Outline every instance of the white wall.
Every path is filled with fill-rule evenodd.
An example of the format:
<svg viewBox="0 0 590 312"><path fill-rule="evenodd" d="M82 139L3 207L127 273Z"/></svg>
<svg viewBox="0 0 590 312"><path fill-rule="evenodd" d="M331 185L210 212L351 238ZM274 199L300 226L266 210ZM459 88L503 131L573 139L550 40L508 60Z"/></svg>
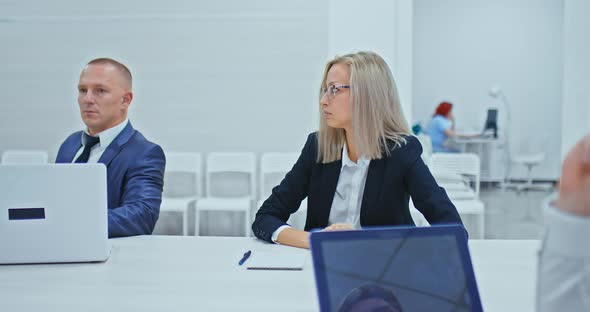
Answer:
<svg viewBox="0 0 590 312"><path fill-rule="evenodd" d="M584 0L565 0L564 17L564 58L563 81L562 123L561 128L561 144L562 158L567 152L582 136L590 131L590 19L587 17L590 12L590 1Z"/></svg>
<svg viewBox="0 0 590 312"><path fill-rule="evenodd" d="M131 120L148 138L160 144L167 150L194 151L300 151L308 133L316 128L313 115L317 114L317 92L328 49L328 4L303 1L278 2L270 0L246 1L188 1L176 0L146 4L142 1L108 1L92 4L70 0L57 2L29 1L0 1L0 57L3 61L0 73L0 151L12 148L37 148L49 150L54 156L59 145L68 134L82 127L76 101L76 88L78 76L85 62L96 57L109 56L120 60L129 65L134 75L135 98L132 104Z"/></svg>
<svg viewBox="0 0 590 312"><path fill-rule="evenodd" d="M317 89L325 61L335 55L360 50L373 50L383 55L391 68L399 88L403 108L408 121L427 120L438 100L447 99L455 102L459 128L481 128L486 107L498 104L486 95L491 84L500 83L513 104L513 123L519 127L511 137L513 149L524 152L541 150L549 154L545 165L536 176L540 178L557 178L560 156L554 153L587 128L590 109L579 103L588 103L588 42L586 38L588 3L582 0L567 1L565 25L563 30L563 0L474 1L466 0L439 1L435 0L371 0L367 2L326 0L317 2L260 0L247 2L235 0L200 2L178 0L146 4L139 0L120 2L110 0L92 6L71 0L53 2L0 0L0 56L3 61L0 72L0 151L17 148L49 150L53 157L62 139L82 126L78 115L75 88L80 70L89 58L111 56L129 64L135 76L135 95L131 115L134 125L149 138L170 150L210 152L218 150L269 151L299 151L308 133L317 126ZM564 113L561 118L562 38L566 42L563 90Z"/></svg>
<svg viewBox="0 0 590 312"><path fill-rule="evenodd" d="M542 166L535 169L534 176L538 179L554 179L558 177L561 145L561 117L563 0L496 0L492 1L478 0L414 0L414 25L413 120L426 123L440 100L449 100L455 104L454 112L458 129L482 129L487 108L493 106L502 107L499 103L488 96L488 89L495 84L500 84L511 103L512 123L509 138L511 149L514 153L546 152L546 159ZM524 168L514 166L513 177L524 177Z"/></svg>
<svg viewBox="0 0 590 312"><path fill-rule="evenodd" d="M364 1L344 0L330 0L330 5L329 58L355 51L364 50L374 51L384 58L391 70L397 85L403 112L409 123L412 119L412 31L413 9L412 0L368 0Z"/></svg>
<svg viewBox="0 0 590 312"><path fill-rule="evenodd" d="M164 2L124 1L108 0L92 4L71 0L53 2L0 0L0 57L3 61L0 73L0 152L7 149L46 149L53 156L66 136L82 127L76 101L76 87L79 74L85 63L92 58L106 56L118 59L129 65L134 75L134 98L130 117L134 125L150 139L162 145L166 150L207 152L214 151L300 151L308 133L315 130L318 122L317 93L325 61L337 54L370 49L383 54L396 76L405 111L411 113L411 54L411 0L372 0L369 6L350 1L278 1L266 0L244 1L235 0L205 1L172 0Z"/></svg>

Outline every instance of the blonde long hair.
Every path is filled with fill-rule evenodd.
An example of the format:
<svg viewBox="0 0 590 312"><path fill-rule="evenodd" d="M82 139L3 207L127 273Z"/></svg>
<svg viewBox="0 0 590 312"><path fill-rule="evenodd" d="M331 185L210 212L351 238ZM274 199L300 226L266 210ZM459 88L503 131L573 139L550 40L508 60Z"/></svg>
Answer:
<svg viewBox="0 0 590 312"><path fill-rule="evenodd" d="M334 64L343 64L348 66L350 74L350 96L352 108L352 128L354 135L353 139L359 156L364 156L370 159L378 159L390 154L390 147L388 141L394 142L394 147L406 143L404 136L409 134L409 127L403 115L395 82L389 68L383 59L374 52L363 51L337 57L327 63L322 80L321 88L325 87L328 72ZM330 128L324 118L320 118L320 123L318 139L318 162L323 163L332 162L341 159L341 151L345 142L345 134L344 129ZM320 90L320 101L323 94ZM320 104L320 114L322 109Z"/></svg>

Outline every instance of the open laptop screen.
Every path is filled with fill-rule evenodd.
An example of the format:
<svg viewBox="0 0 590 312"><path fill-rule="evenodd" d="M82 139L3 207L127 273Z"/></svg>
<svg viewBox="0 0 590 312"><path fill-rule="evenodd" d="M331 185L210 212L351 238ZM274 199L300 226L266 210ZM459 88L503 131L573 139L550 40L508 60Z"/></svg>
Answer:
<svg viewBox="0 0 590 312"><path fill-rule="evenodd" d="M491 130L493 131L493 135L496 139L497 137L498 123L498 110L496 109L488 109L487 112L486 119L483 131L485 134L486 130Z"/></svg>
<svg viewBox="0 0 590 312"><path fill-rule="evenodd" d="M313 259L321 311L481 311L481 306L463 229L458 226L420 227L411 227L340 232L323 232L313 233L311 237Z"/></svg>

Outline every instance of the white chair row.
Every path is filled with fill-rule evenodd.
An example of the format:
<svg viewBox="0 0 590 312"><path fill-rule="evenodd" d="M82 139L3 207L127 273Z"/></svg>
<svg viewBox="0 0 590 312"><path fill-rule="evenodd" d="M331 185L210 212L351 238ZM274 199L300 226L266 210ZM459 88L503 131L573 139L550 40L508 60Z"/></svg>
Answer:
<svg viewBox="0 0 590 312"><path fill-rule="evenodd" d="M0 163L3 164L47 164L49 161L49 157L47 151L33 150L8 150L3 152Z"/></svg>
<svg viewBox="0 0 590 312"><path fill-rule="evenodd" d="M279 183L297 160L298 153L266 153L261 156L258 188L259 192L256 195L256 157L254 153L210 153L207 157L205 180L205 194L202 194L202 162L200 153L188 153L168 152L167 159L164 194L161 207L161 211L170 211L182 213L182 233L188 235L188 210L193 204L195 208L195 234L200 235L200 215L204 212L221 212L225 211L240 212L244 215L244 233L248 236L253 218L252 204L257 202L256 210L270 194L273 187ZM461 215L474 215L478 218L480 238L484 236L484 205L479 199L480 160L475 154L433 154L428 160L432 171L439 184L444 187ZM1 164L48 164L48 153L44 151L20 150L13 150L2 153ZM304 228L307 203L304 201L297 213L289 219L289 223L298 228ZM427 223L423 216L415 208L410 211L418 226ZM469 176L474 179L469 183L463 176ZM473 188L469 187L472 182Z"/></svg>
<svg viewBox="0 0 590 312"><path fill-rule="evenodd" d="M447 194L457 209L462 218L474 217L477 221L477 233L479 238L485 238L485 208L483 202L479 199L480 187L480 177L481 173L479 156L473 154L435 153L429 158L430 169L437 183L446 190ZM428 225L426 219L411 204L411 214L417 225L421 226ZM469 230L469 224L466 224Z"/></svg>
<svg viewBox="0 0 590 312"><path fill-rule="evenodd" d="M261 200L266 199L270 194L272 187L278 184L296 161L299 154L293 153L267 153L262 155L260 166L259 181L259 194L256 194L256 156L252 153L211 153L207 156L205 182L202 182L202 161L200 153L188 153L168 152L167 158L164 195L162 201L161 210L182 213L182 231L184 235L188 235L188 208L192 205L196 206L195 226L196 233L199 233L200 217L202 212L236 211L244 214L244 233L249 233L252 219L252 205L257 197ZM2 153L1 164L46 164L50 161L47 151L27 150L9 150ZM291 220L294 226L303 228L301 217L305 222L305 210ZM205 191L203 195L202 188L205 184Z"/></svg>
<svg viewBox="0 0 590 312"><path fill-rule="evenodd" d="M297 160L298 153L266 153L261 156L258 175L256 168L256 157L254 153L208 153L205 169L205 194L201 194L200 180L202 163L200 153L176 153L168 152L167 159L165 190L161 210L181 212L183 216L183 234L188 234L188 209L193 204L195 208L195 234L200 236L201 218L202 213L240 212L243 216L244 235L250 235L250 225L253 220L253 215L270 194L273 187L278 185ZM477 221L478 236L483 239L485 230L484 205L479 198L480 167L479 156L472 154L434 154L431 158L431 170L437 181L446 191L462 217L475 217ZM292 216L288 222L298 228L304 228L307 202L303 201L297 213ZM417 225L426 225L427 223L423 216L412 206L411 213ZM168 178L175 175L188 173L192 175L179 175L175 183ZM258 196L256 196L256 177L258 177Z"/></svg>
<svg viewBox="0 0 590 312"><path fill-rule="evenodd" d="M279 183L297 160L298 154L294 153L266 153L262 155L258 175L256 168L256 155L252 153L209 153L206 160L204 177L205 193L201 192L202 161L200 153L186 153L168 152L164 188L164 195L160 211L171 211L183 213L183 234L188 235L188 210L191 206L195 208L195 235L200 235L203 213L216 214L223 212L237 212L243 214L244 234L249 235L254 212L252 208L257 209L270 194L272 188ZM305 209L294 216L292 222L294 226L302 228L301 219L305 220ZM307 207L304 202L301 207ZM253 207L254 202L259 204ZM259 177L258 186L256 182Z"/></svg>

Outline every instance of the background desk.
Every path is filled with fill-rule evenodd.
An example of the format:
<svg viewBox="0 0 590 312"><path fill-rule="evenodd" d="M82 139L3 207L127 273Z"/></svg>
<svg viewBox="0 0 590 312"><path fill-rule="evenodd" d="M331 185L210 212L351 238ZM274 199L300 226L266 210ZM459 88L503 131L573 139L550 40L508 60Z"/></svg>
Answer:
<svg viewBox="0 0 590 312"><path fill-rule="evenodd" d="M475 153L480 157L481 165L481 182L498 182L503 181L505 172L505 145L502 139L488 138L455 138L453 140L462 153Z"/></svg>
<svg viewBox="0 0 590 312"><path fill-rule="evenodd" d="M153 236L142 236L112 240L113 246L111 257L104 263L35 265L0 265L0 311L234 311L317 311L318 307L310 253L306 250L268 244L252 238ZM533 311L537 261L536 256L539 241L471 240L470 247L480 293L485 311ZM247 249L257 250L272 249L277 252L307 253L307 261L303 271L248 271L236 264Z"/></svg>

